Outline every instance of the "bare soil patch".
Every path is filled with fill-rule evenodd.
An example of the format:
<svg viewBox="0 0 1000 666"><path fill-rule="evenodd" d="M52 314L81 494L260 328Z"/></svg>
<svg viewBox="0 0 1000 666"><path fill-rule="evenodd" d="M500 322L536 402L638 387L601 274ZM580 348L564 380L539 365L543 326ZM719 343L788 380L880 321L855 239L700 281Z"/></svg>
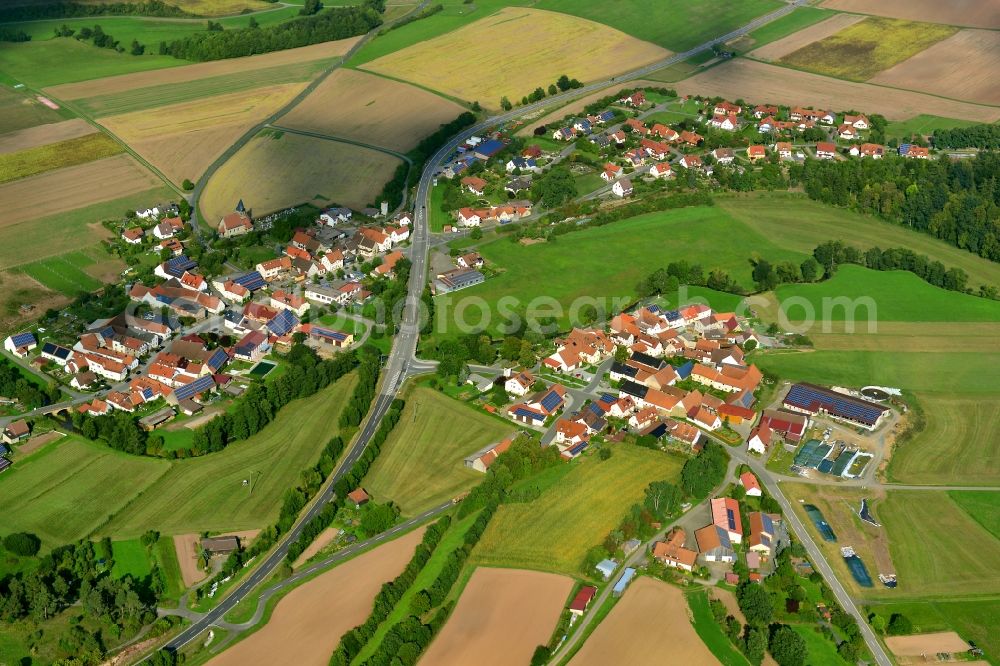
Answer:
<svg viewBox="0 0 1000 666"><path fill-rule="evenodd" d="M505 8L487 17L446 34L417 44L367 63L364 68L425 86L466 101L477 100L486 107L498 109L502 95L516 101L539 86L545 88L563 74L585 81L600 80L665 58L670 52L651 43L640 40L602 24L555 12L522 8ZM499 34L516 36L515 40L496 38Z"/></svg>
<svg viewBox="0 0 1000 666"><path fill-rule="evenodd" d="M938 0L826 0L821 7L837 10L935 23L995 29L1000 28L1000 6L995 2L980 0L949 0L945 2Z"/></svg>
<svg viewBox="0 0 1000 666"><path fill-rule="evenodd" d="M807 45L830 36L851 25L864 19L864 15L838 14L783 38L765 45L750 52L749 56L767 61L777 60Z"/></svg>
<svg viewBox="0 0 1000 666"><path fill-rule="evenodd" d="M630 81L625 84L616 84L576 100L536 119L532 119L527 122L526 126L518 131L517 135L530 137L536 127L553 123L570 114L581 114L586 106L626 88L652 87L657 88L666 86L663 82L647 80L639 80L637 81Z"/></svg>
<svg viewBox="0 0 1000 666"><path fill-rule="evenodd" d="M892 636L885 639L886 645L896 656L919 656L927 654L965 652L969 649L968 643L953 631L931 633L902 636Z"/></svg>
<svg viewBox="0 0 1000 666"><path fill-rule="evenodd" d="M700 639L691 624L688 605L681 590L667 583L646 577L641 577L630 586L622 598L570 662L574 666L602 666L613 663L646 664L663 664L663 656L669 653L671 663L699 666L713 665L719 663Z"/></svg>
<svg viewBox="0 0 1000 666"><path fill-rule="evenodd" d="M302 553L293 564L293 568L297 568L308 561L312 557L318 553L335 539L339 532L337 528L325 528L316 538Z"/></svg>
<svg viewBox="0 0 1000 666"><path fill-rule="evenodd" d="M336 203L353 208L362 208L372 202L392 175L400 160L390 155L348 144L277 132L255 137L214 174L204 191L200 206L208 223L213 224L232 209L240 199L258 215L305 203L327 206Z"/></svg>
<svg viewBox="0 0 1000 666"><path fill-rule="evenodd" d="M134 150L161 170L176 184L180 185L185 178L196 182L212 162L248 130L285 105L308 84L295 83L266 87L252 91L219 95L196 101L104 118L101 122L128 143Z"/></svg>
<svg viewBox="0 0 1000 666"><path fill-rule="evenodd" d="M873 83L909 89L985 104L1000 105L1000 86L997 82L996 74L1000 69L1000 32L984 30L963 30L870 79Z"/></svg>
<svg viewBox="0 0 1000 666"><path fill-rule="evenodd" d="M0 154L11 153L26 149L81 137L94 133L98 130L81 118L27 128L0 135Z"/></svg>
<svg viewBox="0 0 1000 666"><path fill-rule="evenodd" d="M440 125L449 122L465 110L462 106L421 88L360 71L341 68L328 77L289 113L276 122L281 125L359 141L405 152L417 145L421 139L437 130Z"/></svg>
<svg viewBox="0 0 1000 666"><path fill-rule="evenodd" d="M208 662L212 666L270 666L274 664L295 664L299 666L326 666L342 634L363 621L371 611L372 601L382 585L402 571L422 537L424 529L419 529L348 561L293 590L276 605L269 621L263 628Z"/></svg>
<svg viewBox="0 0 1000 666"><path fill-rule="evenodd" d="M30 438L26 443L16 448L16 452L19 458L25 457L37 451L47 444L66 435L58 431L50 431L50 432Z"/></svg>
<svg viewBox="0 0 1000 666"><path fill-rule="evenodd" d="M199 63L193 65L122 75L84 82L59 85L46 89L52 96L67 100L113 94L145 87L182 84L194 80L222 75L340 56L347 52L359 38L351 38L303 47L247 57Z"/></svg>
<svg viewBox="0 0 1000 666"><path fill-rule="evenodd" d="M184 586L189 588L205 579L208 574L197 566L197 547L200 537L198 533L177 535L173 537L175 550L180 567Z"/></svg>
<svg viewBox="0 0 1000 666"><path fill-rule="evenodd" d="M37 317L41 313L50 308L59 308L71 301L68 297L45 287L29 276L23 273L3 270L0 274L0 330L9 330L20 328L22 324ZM33 309L25 313L20 312L21 305L32 305Z"/></svg>
<svg viewBox="0 0 1000 666"><path fill-rule="evenodd" d="M1000 118L1000 108L944 99L921 93L883 87L867 83L851 82L738 58L674 84L680 94L718 95L728 98L743 98L752 103L772 103L840 109L846 105L867 113L880 113L890 120L903 120L923 113L953 118L959 118L983 122L993 122Z"/></svg>
<svg viewBox="0 0 1000 666"><path fill-rule="evenodd" d="M480 666L522 665L529 662L536 647L549 639L573 585L572 579L560 575L529 570L477 568L465 588L451 616L422 659L422 663L440 665L476 664Z"/></svg>
<svg viewBox="0 0 1000 666"><path fill-rule="evenodd" d="M153 188L162 183L149 172L143 168L129 155L123 154L117 156L52 171L0 185L0 201L4 202L4 213L0 221L0 227L11 225L79 208Z"/></svg>

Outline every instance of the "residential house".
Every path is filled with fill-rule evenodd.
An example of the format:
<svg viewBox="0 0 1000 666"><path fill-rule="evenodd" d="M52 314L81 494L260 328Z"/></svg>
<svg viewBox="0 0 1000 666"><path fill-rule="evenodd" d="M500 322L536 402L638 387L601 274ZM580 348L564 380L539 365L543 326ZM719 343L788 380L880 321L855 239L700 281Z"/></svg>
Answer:
<svg viewBox="0 0 1000 666"><path fill-rule="evenodd" d="M663 140L671 143L677 141L680 135L673 129L660 123L655 123L650 130L650 134L656 135Z"/></svg>
<svg viewBox="0 0 1000 666"><path fill-rule="evenodd" d="M14 444L26 439L30 436L30 428L27 422L23 418L7 424L0 433L0 438L6 444Z"/></svg>
<svg viewBox="0 0 1000 666"><path fill-rule="evenodd" d="M776 530L772 519L769 514L761 512L752 512L748 515L750 535L749 536L748 547L749 551L757 553L763 558L768 558L772 556L775 543Z"/></svg>
<svg viewBox="0 0 1000 666"><path fill-rule="evenodd" d="M857 130L868 130L870 127L870 123L866 116L862 115L856 115L846 114L844 120L844 125L849 125Z"/></svg>
<svg viewBox="0 0 1000 666"><path fill-rule="evenodd" d="M709 121L709 125L716 128L729 131L735 131L739 126L739 118L734 114L715 114Z"/></svg>
<svg viewBox="0 0 1000 666"><path fill-rule="evenodd" d="M505 389L507 393L520 397L525 395L530 391L536 380L529 370L524 370L510 376L505 383Z"/></svg>
<svg viewBox="0 0 1000 666"><path fill-rule="evenodd" d="M724 115L728 114L739 115L742 111L742 107L738 105L730 103L726 101L722 101L715 105L713 110L713 114L718 115Z"/></svg>
<svg viewBox="0 0 1000 666"><path fill-rule="evenodd" d="M171 238L175 235L183 230L184 224L183 220L179 217L169 217L163 219L160 223L153 227L152 234L158 239L163 240Z"/></svg>
<svg viewBox="0 0 1000 666"><path fill-rule="evenodd" d="M680 165L686 169L700 169L702 166L702 161L700 157L693 155L684 155L679 162Z"/></svg>
<svg viewBox="0 0 1000 666"><path fill-rule="evenodd" d="M254 330L247 333L234 347L234 358L249 362L256 362L265 355L270 348L267 335L259 331Z"/></svg>
<svg viewBox="0 0 1000 666"><path fill-rule="evenodd" d="M736 500L726 497L714 498L710 501L711 506L712 518L713 524L727 532L731 542L738 544L742 542L743 534L743 530L740 513L739 504Z"/></svg>
<svg viewBox="0 0 1000 666"><path fill-rule="evenodd" d="M869 157L873 159L882 159L885 154L885 146L879 144L869 143L863 143L858 149L858 154L862 157Z"/></svg>
<svg viewBox="0 0 1000 666"><path fill-rule="evenodd" d="M469 252L456 258L456 265L461 268L481 268L484 264L484 260L478 252Z"/></svg>
<svg viewBox="0 0 1000 666"><path fill-rule="evenodd" d="M622 173L622 167L611 163L606 163L601 177L605 182L611 182L618 178Z"/></svg>
<svg viewBox="0 0 1000 666"><path fill-rule="evenodd" d="M749 497L758 497L762 496L762 489L758 480L752 472L746 471L740 475L739 480L740 485L744 488L745 494Z"/></svg>
<svg viewBox="0 0 1000 666"><path fill-rule="evenodd" d="M31 351L37 348L37 340L32 332L25 331L7 337L4 342L4 349L13 355L19 358L24 358Z"/></svg>
<svg viewBox="0 0 1000 666"><path fill-rule="evenodd" d="M775 149L780 160L791 160L793 157L793 148L791 142L777 142L775 145Z"/></svg>
<svg viewBox="0 0 1000 666"><path fill-rule="evenodd" d="M458 220L462 225L467 227L480 226L482 219L481 211L472 208L464 207L459 210L458 216Z"/></svg>
<svg viewBox="0 0 1000 666"><path fill-rule="evenodd" d="M514 441L514 436L503 439L498 443L489 445L485 448L480 450L465 458L465 465L476 471L485 473L501 454L508 450Z"/></svg>
<svg viewBox="0 0 1000 666"><path fill-rule="evenodd" d="M462 178L460 182L463 188L467 190L471 193L479 196L483 195L488 184L485 180L474 176Z"/></svg>
<svg viewBox="0 0 1000 666"><path fill-rule="evenodd" d="M266 281L271 281L292 269L291 257L283 256L278 258L258 263L255 268L256 272Z"/></svg>
<svg viewBox="0 0 1000 666"><path fill-rule="evenodd" d="M532 183L531 177L519 176L508 181L505 186L505 191L511 196L515 196L520 192L530 190Z"/></svg>
<svg viewBox="0 0 1000 666"><path fill-rule="evenodd" d="M751 431L747 441L748 451L763 455L766 454L771 444L773 432L769 426L765 425L759 425Z"/></svg>
<svg viewBox="0 0 1000 666"><path fill-rule="evenodd" d="M637 107L640 106L646 102L644 91L639 90L618 99L618 103L627 106Z"/></svg>
<svg viewBox="0 0 1000 666"><path fill-rule="evenodd" d="M597 364L614 353L615 347L609 338L600 330L574 328L566 337L556 340L556 352L542 360L542 364L553 369L564 372L571 372L583 364Z"/></svg>
<svg viewBox="0 0 1000 666"><path fill-rule="evenodd" d="M710 152L717 163L727 165L733 162L735 158L734 151L730 148L719 147Z"/></svg>
<svg viewBox="0 0 1000 666"><path fill-rule="evenodd" d="M324 268L326 272L333 272L343 269L345 265L345 256L342 249L338 248L323 253L320 258L320 265Z"/></svg>
<svg viewBox="0 0 1000 666"><path fill-rule="evenodd" d="M630 178L624 177L614 182L612 186L612 191L614 195L623 198L631 196L633 192L633 188Z"/></svg>
<svg viewBox="0 0 1000 666"><path fill-rule="evenodd" d="M766 148L762 145L751 145L747 147L747 157L753 164L766 157Z"/></svg>
<svg viewBox="0 0 1000 666"><path fill-rule="evenodd" d="M310 303L302 297L292 293L281 290L276 290L271 294L269 303L272 308L289 310L299 317L303 316L310 307Z"/></svg>
<svg viewBox="0 0 1000 666"><path fill-rule="evenodd" d="M929 159L929 148L909 144L903 144L898 147L898 152L901 156L913 159Z"/></svg>
<svg viewBox="0 0 1000 666"><path fill-rule="evenodd" d="M632 132L640 135L645 136L649 133L649 129L642 121L635 118L629 118L622 124Z"/></svg>
<svg viewBox="0 0 1000 666"><path fill-rule="evenodd" d="M668 162L662 162L653 165L650 169L649 174L655 178L672 178L674 174L673 170Z"/></svg>
<svg viewBox="0 0 1000 666"><path fill-rule="evenodd" d="M608 136L619 146L623 144L627 141L627 137L623 130L620 129Z"/></svg>
<svg viewBox="0 0 1000 666"><path fill-rule="evenodd" d="M568 126L555 130L552 137L556 140L561 140L570 141L576 138L577 131L572 126Z"/></svg>
<svg viewBox="0 0 1000 666"><path fill-rule="evenodd" d="M513 420L530 425L537 426L543 425L546 419L562 409L565 401L566 389L557 383L548 388L535 394L522 403L515 404L508 408L507 413Z"/></svg>
<svg viewBox="0 0 1000 666"><path fill-rule="evenodd" d="M381 264L376 267L372 272L372 275L378 277L387 277L391 278L395 276L394 271L396 264L403 258L403 254L398 251L394 251L385 255Z"/></svg>
<svg viewBox="0 0 1000 666"><path fill-rule="evenodd" d="M137 245L141 244L144 237L144 230L140 227L131 227L124 230L121 234L121 236L126 243Z"/></svg>
<svg viewBox="0 0 1000 666"><path fill-rule="evenodd" d="M756 106L753 111L754 116L759 119L768 116L776 116L779 112L778 106L761 104Z"/></svg>
<svg viewBox="0 0 1000 666"><path fill-rule="evenodd" d="M49 361L56 363L57 365L64 366L70 361L73 356L73 351L69 349L50 342L44 342L41 348L40 356Z"/></svg>
<svg viewBox="0 0 1000 666"><path fill-rule="evenodd" d="M817 142L815 149L816 157L819 159L834 159L836 155L836 144L829 142Z"/></svg>
<svg viewBox="0 0 1000 666"><path fill-rule="evenodd" d="M641 140L640 145L641 149L645 151L648 156L658 160L664 160L672 152L669 144L652 140L652 139L645 138Z"/></svg>
<svg viewBox="0 0 1000 666"><path fill-rule="evenodd" d="M667 566L684 570L689 572L693 571L697 560L697 552L684 547L687 538L685 531L681 528L675 528L667 535L665 540L655 542L652 553L653 557Z"/></svg>
<svg viewBox="0 0 1000 666"><path fill-rule="evenodd" d="M839 138L846 140L853 140L858 138L858 133L852 125L848 124L841 124L837 130Z"/></svg>

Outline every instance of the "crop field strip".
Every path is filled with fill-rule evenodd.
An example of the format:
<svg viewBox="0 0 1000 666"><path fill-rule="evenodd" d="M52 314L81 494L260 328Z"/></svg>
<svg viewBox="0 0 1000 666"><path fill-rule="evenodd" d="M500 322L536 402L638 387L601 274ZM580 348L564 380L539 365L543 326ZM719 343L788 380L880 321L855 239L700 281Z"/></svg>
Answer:
<svg viewBox="0 0 1000 666"><path fill-rule="evenodd" d="M16 131L43 125L53 124L66 119L66 116L44 105L26 93L13 90L4 85L0 85L0 136ZM0 57L4 53L0 48Z"/></svg>
<svg viewBox="0 0 1000 666"><path fill-rule="evenodd" d="M848 14L835 14L826 19L796 32L784 38L755 49L748 54L752 58L768 61L777 60L807 45L830 36L860 21L865 20L865 16Z"/></svg>
<svg viewBox="0 0 1000 666"><path fill-rule="evenodd" d="M98 131L94 126L82 119L77 118L69 120L30 127L0 135L0 156L35 147L81 137Z"/></svg>
<svg viewBox="0 0 1000 666"><path fill-rule="evenodd" d="M517 431L514 425L506 425L495 418L462 404L432 389L417 387L405 397L406 404L402 415L364 481L365 487L378 502L394 501L406 515L415 515L453 497L470 488L483 478L481 474L465 467L464 457Z"/></svg>
<svg viewBox="0 0 1000 666"><path fill-rule="evenodd" d="M18 269L50 289L72 297L81 292L93 291L101 287L102 283L85 272L69 258L72 255L62 255L21 266ZM95 263L92 259L90 263Z"/></svg>
<svg viewBox="0 0 1000 666"><path fill-rule="evenodd" d="M0 155L0 184L6 183L28 177L62 168L74 166L117 155L124 151L121 145L104 133L94 133L19 151Z"/></svg>
<svg viewBox="0 0 1000 666"><path fill-rule="evenodd" d="M758 48L804 30L833 16L834 12L811 6L799 6L791 13L754 30L747 36L749 48Z"/></svg>
<svg viewBox="0 0 1000 666"><path fill-rule="evenodd" d="M489 108L498 108L502 95L516 100L540 87L545 88L563 74L585 81L598 80L665 58L670 52L651 43L641 41L604 25L559 13L523 8L506 8L490 16L446 34L364 64L364 69L421 85L458 99L476 101ZM520 41L536 45L530 49L511 49L508 42L501 40L481 40L479 35L507 30L517 34ZM462 58L455 60L456 52L462 52Z"/></svg>
<svg viewBox="0 0 1000 666"><path fill-rule="evenodd" d="M437 130L440 125L449 122L465 110L462 106L421 88L358 70L342 68L334 72L290 112L276 122L282 126L344 138L405 152L417 145L421 139Z"/></svg>
<svg viewBox="0 0 1000 666"><path fill-rule="evenodd" d="M664 480L677 481L682 463L681 458L632 446L617 447L611 459L602 461L593 456L577 463L531 504L508 504L500 508L471 556L471 561L479 565L524 568L576 574L587 550L598 543L609 532L616 527L631 505L642 500L644 489L653 481Z"/></svg>
<svg viewBox="0 0 1000 666"><path fill-rule="evenodd" d="M850 100L852 106L870 113L878 113L890 120L905 120L921 114L926 114L989 123L1000 119L1000 108L950 100L923 93L843 80L747 59L736 58L678 82L673 87L681 94L694 94L788 105L811 106L815 108L841 108L846 100Z"/></svg>
<svg viewBox="0 0 1000 666"><path fill-rule="evenodd" d="M973 520L981 525L996 538L1000 540L1000 493L979 491L949 491L949 497L965 511Z"/></svg>
<svg viewBox="0 0 1000 666"><path fill-rule="evenodd" d="M200 204L204 219L213 224L232 209L240 198L258 214L280 210L287 207L311 202L321 206L337 204L359 209L371 203L394 172L399 160L384 153L347 144L276 131L258 135L215 172L204 191Z"/></svg>
<svg viewBox="0 0 1000 666"><path fill-rule="evenodd" d="M950 26L913 22L877 17L869 17L834 34L804 46L778 59L778 63L833 77L855 81L867 81L876 74L955 34L958 30Z"/></svg>
<svg viewBox="0 0 1000 666"><path fill-rule="evenodd" d="M1000 32L987 30L962 30L952 36L881 72L871 79L872 83L919 91L942 96L985 104L1000 105L1000 87L997 83L996 74L1000 69Z"/></svg>
<svg viewBox="0 0 1000 666"><path fill-rule="evenodd" d="M3 218L0 222L0 235L8 226L118 198L160 186L162 182L127 154L121 154L110 157L37 175L0 185L0 201L7 202Z"/></svg>
<svg viewBox="0 0 1000 666"><path fill-rule="evenodd" d="M336 59L326 59L283 65L209 77L187 82L183 85L170 86L156 85L111 95L101 95L74 100L74 105L86 113L95 117L111 116L166 107L191 102L201 101L213 96L237 93L282 84L309 81Z"/></svg>
<svg viewBox="0 0 1000 666"><path fill-rule="evenodd" d="M185 178L196 181L210 164L248 130L284 106L308 84L304 83L283 84L214 96L159 108L103 118L101 122L144 158L161 170L173 182L179 186Z"/></svg>
<svg viewBox="0 0 1000 666"><path fill-rule="evenodd" d="M181 62L182 66L159 71L140 72L102 78L98 80L54 86L44 91L56 97L69 101L103 97L109 98L129 94L133 91L150 88L175 86L179 84L196 84L200 80L230 75L239 76L244 72L262 70L307 63L319 60L329 61L345 54L358 39L352 38L265 54L192 64ZM170 90L165 90L163 94L176 94Z"/></svg>
<svg viewBox="0 0 1000 666"><path fill-rule="evenodd" d="M995 29L1000 29L1000 14L996 10L996 4L979 0L951 0L945 3L938 0L827 0L820 6L835 10L884 16L915 21Z"/></svg>

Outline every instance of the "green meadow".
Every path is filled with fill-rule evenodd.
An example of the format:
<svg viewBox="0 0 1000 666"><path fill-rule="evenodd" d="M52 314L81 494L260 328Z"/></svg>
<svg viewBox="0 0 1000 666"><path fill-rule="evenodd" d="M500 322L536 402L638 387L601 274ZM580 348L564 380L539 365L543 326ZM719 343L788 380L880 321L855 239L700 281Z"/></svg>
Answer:
<svg viewBox="0 0 1000 666"><path fill-rule="evenodd" d="M785 37L833 16L836 12L814 7L802 6L796 8L793 12L781 18L771 22L749 33L748 37L752 40L750 48L756 48Z"/></svg>

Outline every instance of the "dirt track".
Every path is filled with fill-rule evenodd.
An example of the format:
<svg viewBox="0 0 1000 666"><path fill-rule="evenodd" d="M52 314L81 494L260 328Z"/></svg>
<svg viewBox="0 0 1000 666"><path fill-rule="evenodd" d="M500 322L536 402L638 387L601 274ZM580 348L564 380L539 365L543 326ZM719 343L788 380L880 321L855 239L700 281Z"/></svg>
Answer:
<svg viewBox="0 0 1000 666"><path fill-rule="evenodd" d="M969 648L968 644L954 631L941 632L903 636L892 636L885 639L886 645L895 655L904 656L920 656L925 654L965 652Z"/></svg>
<svg viewBox="0 0 1000 666"><path fill-rule="evenodd" d="M91 134L97 131L94 127L82 119L77 118L60 122L36 126L0 135L0 154L4 154L75 138Z"/></svg>
<svg viewBox="0 0 1000 666"><path fill-rule="evenodd" d="M1000 33L986 30L963 30L872 78L870 82L926 92L937 95L985 104L1000 105L1000 87L995 76L1000 69Z"/></svg>
<svg viewBox="0 0 1000 666"><path fill-rule="evenodd" d="M522 666L530 661L535 648L549 639L573 585L571 578L555 574L524 570L479 568L472 575L447 623L428 649L420 663L435 666Z"/></svg>
<svg viewBox="0 0 1000 666"><path fill-rule="evenodd" d="M652 578L641 577L633 583L619 602L570 662L571 666L605 666L609 664L658 665L666 663L683 664L687 666L713 666L719 663L698 636L690 622L687 601L679 588Z"/></svg>
<svg viewBox="0 0 1000 666"><path fill-rule="evenodd" d="M867 113L880 113L890 120L904 120L920 114L927 114L992 123L1000 117L1000 108L977 105L964 102L948 100L921 93L888 88L865 83L850 82L744 59L738 58L672 85L682 94L718 95L730 99L744 98L749 104L769 103L810 106L821 108L843 109L848 106Z"/></svg>
<svg viewBox="0 0 1000 666"><path fill-rule="evenodd" d="M775 61L797 50L802 47L825 38L864 19L864 15L838 14L783 38L765 45L752 51L749 56L766 61Z"/></svg>
<svg viewBox="0 0 1000 666"><path fill-rule="evenodd" d="M344 563L293 590L277 604L268 623L258 631L208 662L211 666L271 666L275 664L293 664L297 666L326 666L342 634L363 621L371 611L372 601L383 583L392 579L403 569L423 535L423 529L419 529Z"/></svg>
<svg viewBox="0 0 1000 666"><path fill-rule="evenodd" d="M1000 27L1000 6L989 0L827 0L821 5L826 8L844 11L871 14L888 17L935 23L996 29Z"/></svg>

